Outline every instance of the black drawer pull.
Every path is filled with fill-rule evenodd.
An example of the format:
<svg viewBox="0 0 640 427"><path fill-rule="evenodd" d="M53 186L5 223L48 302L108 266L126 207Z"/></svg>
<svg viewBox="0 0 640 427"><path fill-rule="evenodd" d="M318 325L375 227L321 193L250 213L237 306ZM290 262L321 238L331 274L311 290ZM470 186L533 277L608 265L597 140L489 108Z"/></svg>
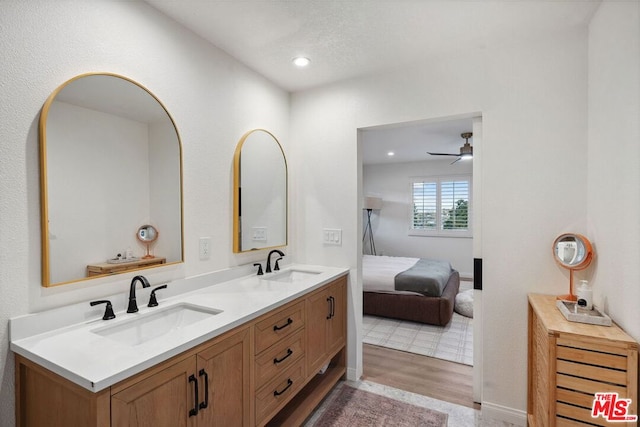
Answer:
<svg viewBox="0 0 640 427"><path fill-rule="evenodd" d="M331 301L331 312L330 316L331 318L335 317L335 298L332 296L330 297Z"/></svg>
<svg viewBox="0 0 640 427"><path fill-rule="evenodd" d="M290 379L288 379L287 382L287 386L281 391L274 391L274 396L278 396L282 394L288 389L290 388L293 383L294 382Z"/></svg>
<svg viewBox="0 0 640 427"><path fill-rule="evenodd" d="M288 349L287 350L287 354L280 359L274 358L273 364L278 364L282 362L287 359L287 358L293 354L293 352L290 348Z"/></svg>
<svg viewBox="0 0 640 427"><path fill-rule="evenodd" d="M275 325L273 328L274 331L277 331L283 329L288 326L292 324L293 322L294 321L290 318L288 318L286 324L282 325L284 326L279 326Z"/></svg>
<svg viewBox="0 0 640 427"><path fill-rule="evenodd" d="M205 392L204 390L205 395L204 402L200 402L199 405L199 409L204 409L208 407L208 399L209 395L208 386L208 376L207 372L203 369L202 368L199 372L199 377L202 377L204 374L204 378Z"/></svg>
<svg viewBox="0 0 640 427"><path fill-rule="evenodd" d="M199 400L198 393L198 382L195 376L196 375L190 375L188 379L189 383L193 382L195 391L194 406L189 412L189 417L197 415L198 413L199 406L198 401Z"/></svg>
<svg viewBox="0 0 640 427"><path fill-rule="evenodd" d="M333 297L329 297L325 300L329 303L329 309L328 311L329 313L326 318L327 320L330 319L331 319L332 305L331 298Z"/></svg>

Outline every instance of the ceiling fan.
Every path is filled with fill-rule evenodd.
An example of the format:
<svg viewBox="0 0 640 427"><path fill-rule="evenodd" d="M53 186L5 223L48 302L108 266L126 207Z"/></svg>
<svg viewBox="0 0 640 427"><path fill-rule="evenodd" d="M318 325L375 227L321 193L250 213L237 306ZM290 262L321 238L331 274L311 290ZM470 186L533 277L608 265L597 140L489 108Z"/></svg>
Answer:
<svg viewBox="0 0 640 427"><path fill-rule="evenodd" d="M446 156L454 156L459 157L455 161L450 164L452 164L462 159L471 159L473 156L473 147L469 144L468 139L472 137L473 134L470 132L461 133L461 137L465 139L464 145L460 149L460 154L441 153L437 153L427 152L431 155Z"/></svg>

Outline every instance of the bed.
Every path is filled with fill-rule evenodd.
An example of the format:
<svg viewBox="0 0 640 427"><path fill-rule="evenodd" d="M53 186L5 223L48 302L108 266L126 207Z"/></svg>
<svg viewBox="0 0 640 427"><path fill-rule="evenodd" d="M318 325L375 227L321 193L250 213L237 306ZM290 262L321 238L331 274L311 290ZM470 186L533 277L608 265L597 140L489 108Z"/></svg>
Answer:
<svg viewBox="0 0 640 427"><path fill-rule="evenodd" d="M459 272L453 269L448 261L418 258L363 255L363 310L364 314L393 318L443 326L449 323L453 314L456 296L459 290L460 280Z"/></svg>

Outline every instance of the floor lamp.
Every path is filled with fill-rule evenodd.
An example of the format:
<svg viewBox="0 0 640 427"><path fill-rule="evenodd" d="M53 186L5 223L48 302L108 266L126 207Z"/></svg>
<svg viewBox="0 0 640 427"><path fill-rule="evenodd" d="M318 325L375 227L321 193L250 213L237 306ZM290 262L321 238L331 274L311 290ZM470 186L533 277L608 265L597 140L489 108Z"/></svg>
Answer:
<svg viewBox="0 0 640 427"><path fill-rule="evenodd" d="M363 209L367 211L367 216L366 223L363 234L363 252L366 253L366 247L367 239L369 246L371 255L377 255L376 252L375 243L371 223L371 215L373 210L380 210L382 206L382 199L375 197L365 197Z"/></svg>

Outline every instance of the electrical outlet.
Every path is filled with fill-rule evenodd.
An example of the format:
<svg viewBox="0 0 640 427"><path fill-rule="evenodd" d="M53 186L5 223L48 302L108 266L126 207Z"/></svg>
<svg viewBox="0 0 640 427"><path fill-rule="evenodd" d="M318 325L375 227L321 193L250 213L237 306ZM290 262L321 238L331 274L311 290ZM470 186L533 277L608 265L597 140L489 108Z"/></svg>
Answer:
<svg viewBox="0 0 640 427"><path fill-rule="evenodd" d="M200 260L206 260L210 258L211 244L211 238L209 237L201 237L199 240L199 254Z"/></svg>
<svg viewBox="0 0 640 427"><path fill-rule="evenodd" d="M329 245L334 245L341 246L342 242L342 229L323 229L323 243Z"/></svg>

